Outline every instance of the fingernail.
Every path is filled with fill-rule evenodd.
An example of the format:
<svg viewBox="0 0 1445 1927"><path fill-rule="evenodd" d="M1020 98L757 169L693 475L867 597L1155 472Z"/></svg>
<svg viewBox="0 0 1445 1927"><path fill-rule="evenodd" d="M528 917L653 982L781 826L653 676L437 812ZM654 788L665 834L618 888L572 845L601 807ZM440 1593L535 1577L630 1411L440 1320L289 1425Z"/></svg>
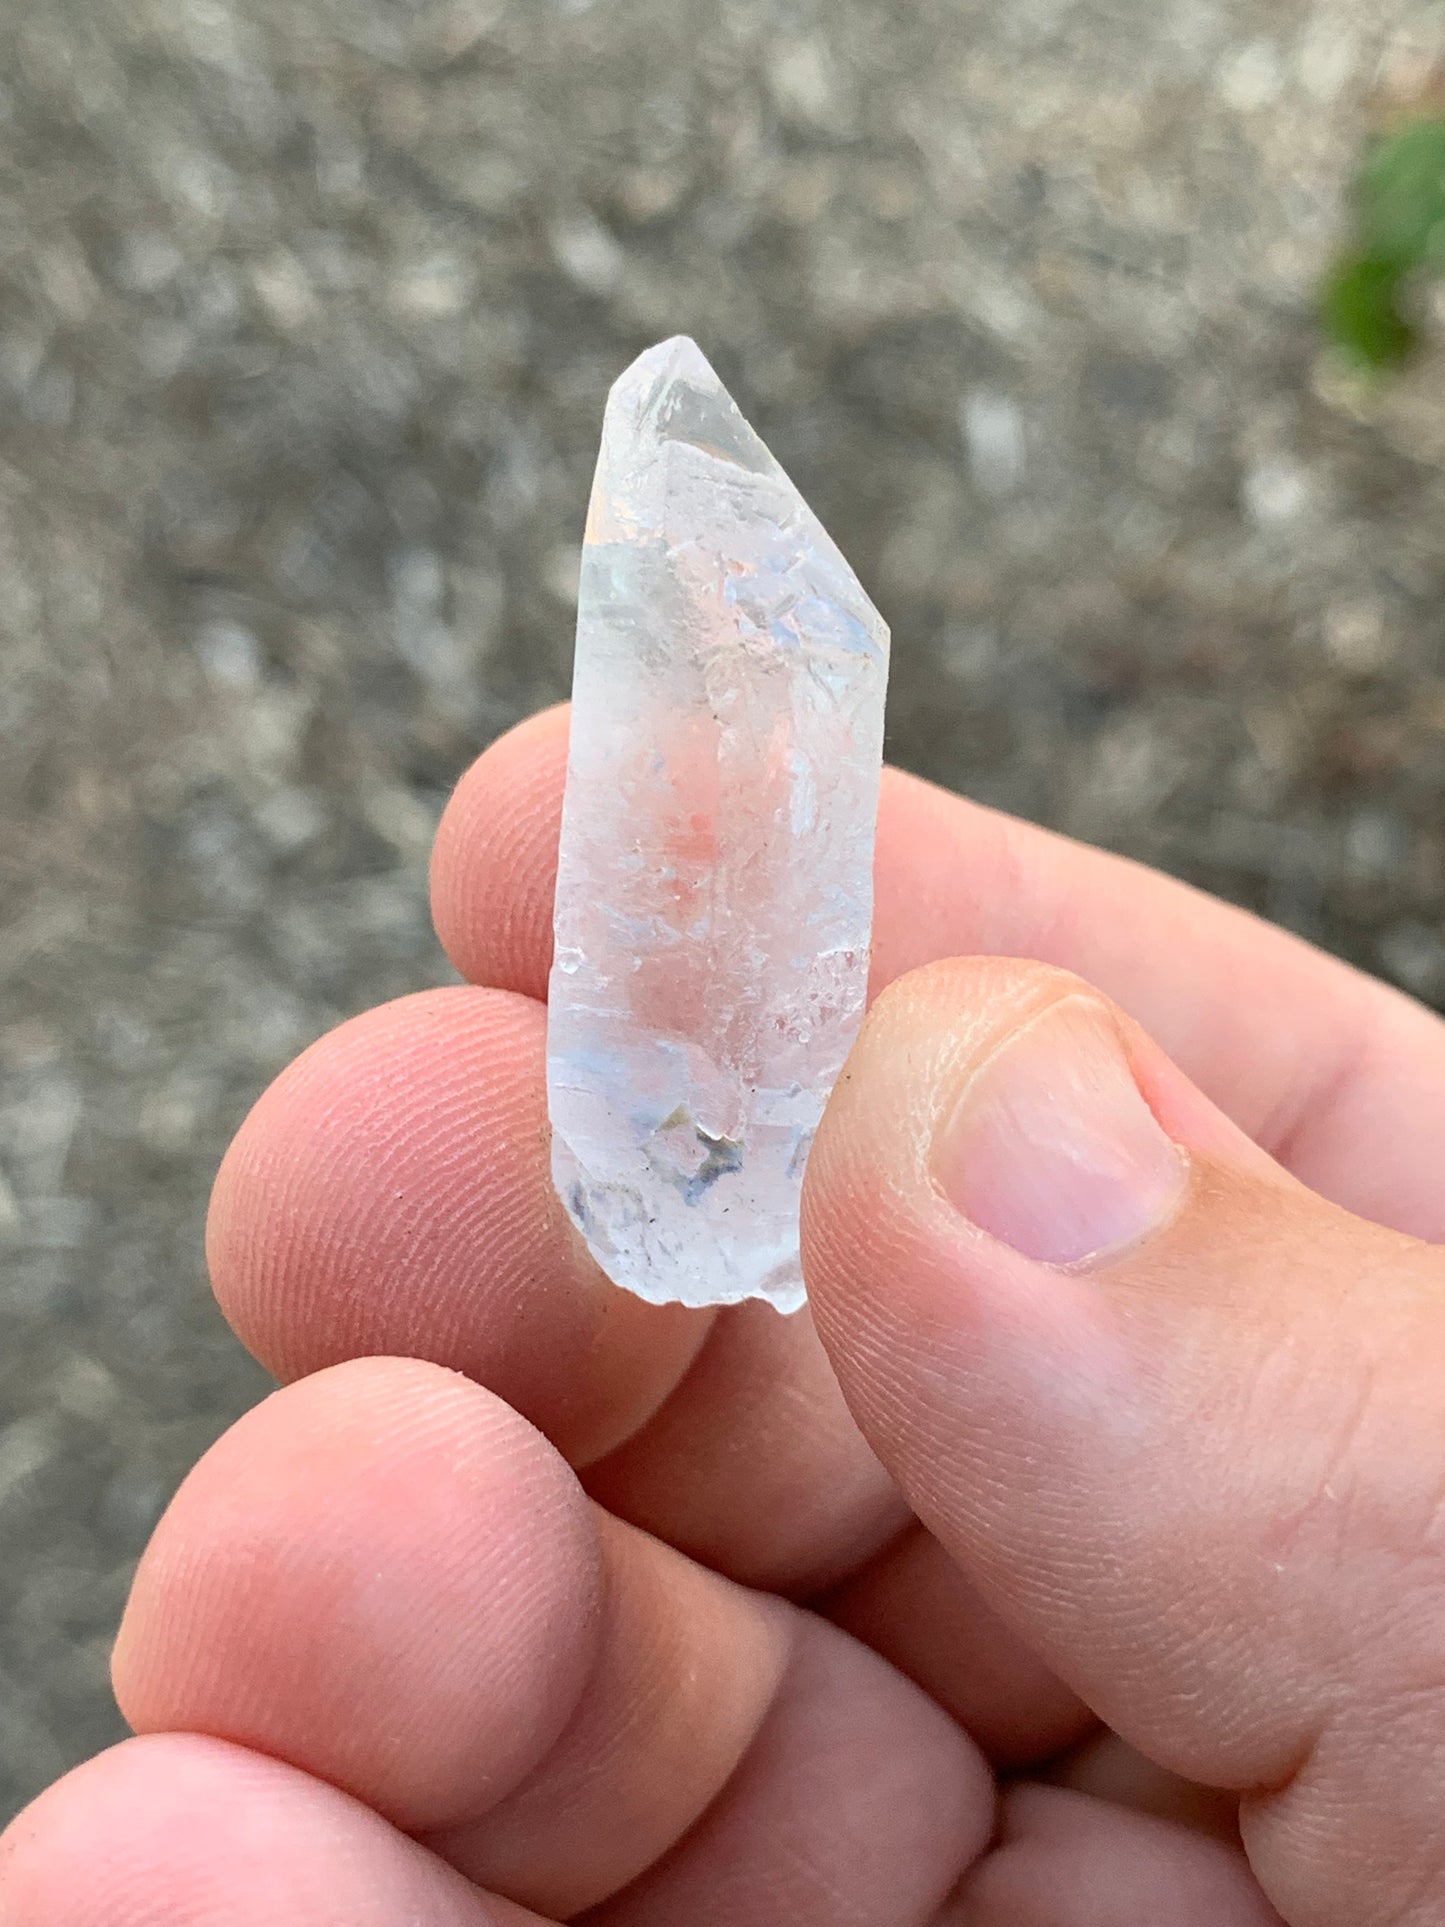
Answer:
<svg viewBox="0 0 1445 1927"><path fill-rule="evenodd" d="M946 1195L971 1223L1031 1259L1058 1266L1082 1264L1138 1242L1172 1218L1184 1193L1187 1166L1184 1155L1162 1130L1137 1087L1116 1026L1105 1008L1085 998L1066 998L1017 1033L979 1070L935 1141L933 1170Z"/></svg>

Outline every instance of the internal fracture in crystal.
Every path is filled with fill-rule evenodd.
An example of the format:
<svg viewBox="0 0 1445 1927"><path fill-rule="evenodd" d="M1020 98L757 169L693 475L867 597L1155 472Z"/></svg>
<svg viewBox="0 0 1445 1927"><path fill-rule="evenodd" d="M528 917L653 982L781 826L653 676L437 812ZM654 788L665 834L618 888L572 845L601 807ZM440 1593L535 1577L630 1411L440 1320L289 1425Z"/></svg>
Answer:
<svg viewBox="0 0 1445 1927"><path fill-rule="evenodd" d="M872 912L872 867L881 761L889 633L842 556L690 339L676 338L645 353L616 383L608 402L583 551L570 749L556 900L556 951L549 992L548 1077L555 1185L605 1273L648 1300L711 1306L760 1296L787 1312L804 1302L799 1255L800 1186L813 1134L864 1012Z"/></svg>

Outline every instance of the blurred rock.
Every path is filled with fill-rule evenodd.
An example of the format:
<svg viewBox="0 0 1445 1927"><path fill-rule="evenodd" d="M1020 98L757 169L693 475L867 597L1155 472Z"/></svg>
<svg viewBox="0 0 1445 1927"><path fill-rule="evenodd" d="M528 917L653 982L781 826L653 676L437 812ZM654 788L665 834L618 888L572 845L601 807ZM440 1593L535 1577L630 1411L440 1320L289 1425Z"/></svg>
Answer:
<svg viewBox="0 0 1445 1927"><path fill-rule="evenodd" d="M0 1806L116 1734L103 1658L135 1554L184 1467L265 1385L209 1308L199 1256L204 1202L216 1159L251 1099L299 1047L356 1008L448 977L426 920L424 847L455 775L502 727L566 691L578 540L606 385L643 345L676 330L695 334L850 556L895 630L894 758L983 798L1183 872L1435 1000L1445 999L1445 352L1386 389L1366 389L1320 350L1311 308L1360 140L1374 113L1421 90L1445 55L1445 15L1428 0L1051 0L807 0L787 13L761 0L35 0L0 10L0 1282Z"/></svg>

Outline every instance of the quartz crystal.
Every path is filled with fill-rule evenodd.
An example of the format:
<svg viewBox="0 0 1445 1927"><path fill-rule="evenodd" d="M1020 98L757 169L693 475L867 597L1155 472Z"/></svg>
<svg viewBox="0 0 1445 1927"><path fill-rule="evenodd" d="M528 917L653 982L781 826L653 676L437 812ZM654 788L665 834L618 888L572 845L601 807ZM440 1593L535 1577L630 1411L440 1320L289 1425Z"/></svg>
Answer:
<svg viewBox="0 0 1445 1927"><path fill-rule="evenodd" d="M787 1312L804 1301L798 1242L801 1182L815 1127L863 1016L872 912L872 866L881 760L889 633L840 553L691 341L680 337L644 353L609 396L583 551L571 735L556 901L556 953L549 989L548 1074L555 1185L603 1271L649 1301L711 1305L762 1297Z"/></svg>

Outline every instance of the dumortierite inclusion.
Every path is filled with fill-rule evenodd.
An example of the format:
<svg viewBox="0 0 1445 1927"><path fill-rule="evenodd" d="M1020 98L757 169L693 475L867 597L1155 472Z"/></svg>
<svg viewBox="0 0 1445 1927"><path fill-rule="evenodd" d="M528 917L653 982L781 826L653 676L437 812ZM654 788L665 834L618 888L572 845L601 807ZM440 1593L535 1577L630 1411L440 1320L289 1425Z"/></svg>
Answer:
<svg viewBox="0 0 1445 1927"><path fill-rule="evenodd" d="M549 992L548 1073L554 1177L560 1196L606 1274L648 1300L711 1306L761 1296L786 1312L802 1304L798 1205L813 1132L864 1013L871 920L873 865L889 634L844 559L692 342L679 337L646 352L620 379L609 397L583 552L571 736L556 902L556 951Z"/></svg>

